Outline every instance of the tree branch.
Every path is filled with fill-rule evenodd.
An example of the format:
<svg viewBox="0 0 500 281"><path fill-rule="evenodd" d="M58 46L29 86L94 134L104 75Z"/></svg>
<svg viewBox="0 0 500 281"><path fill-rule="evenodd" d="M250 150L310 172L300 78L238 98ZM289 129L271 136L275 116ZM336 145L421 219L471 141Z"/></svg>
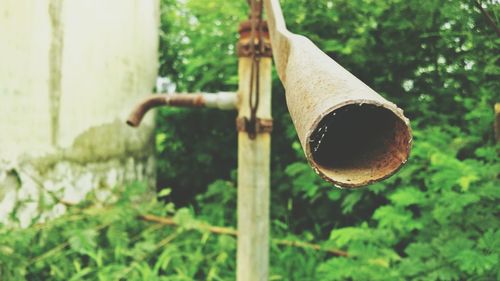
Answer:
<svg viewBox="0 0 500 281"><path fill-rule="evenodd" d="M500 38L500 28L498 27L493 19L489 13L484 9L479 1L480 0L473 0L473 1L475 5L481 12L490 26L496 32L497 36L499 36Z"/></svg>
<svg viewBox="0 0 500 281"><path fill-rule="evenodd" d="M339 256L347 257L349 256L347 252L337 249L330 249L324 248L320 245L306 242L289 240L277 239L272 239L272 243L273 242L278 245L296 247L300 248L309 249L326 252ZM144 221L156 223L164 225L174 226L178 226L179 224L169 217L162 217L151 215L142 215L138 217ZM205 224L200 227L200 231L205 229L212 233L216 234L220 234L234 236L236 237L238 234L236 230L231 228L225 227L212 226L208 224Z"/></svg>

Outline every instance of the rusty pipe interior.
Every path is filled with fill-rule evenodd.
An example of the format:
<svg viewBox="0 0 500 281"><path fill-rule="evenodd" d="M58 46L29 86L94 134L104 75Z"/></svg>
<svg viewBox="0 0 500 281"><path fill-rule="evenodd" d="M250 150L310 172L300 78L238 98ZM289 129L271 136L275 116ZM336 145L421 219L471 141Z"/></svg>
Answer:
<svg viewBox="0 0 500 281"><path fill-rule="evenodd" d="M386 178L398 170L407 161L411 143L411 133L405 119L389 108L368 102L358 101L353 101L336 108L321 118L308 138L309 159L315 170L326 179L341 187L355 187L365 185Z"/></svg>

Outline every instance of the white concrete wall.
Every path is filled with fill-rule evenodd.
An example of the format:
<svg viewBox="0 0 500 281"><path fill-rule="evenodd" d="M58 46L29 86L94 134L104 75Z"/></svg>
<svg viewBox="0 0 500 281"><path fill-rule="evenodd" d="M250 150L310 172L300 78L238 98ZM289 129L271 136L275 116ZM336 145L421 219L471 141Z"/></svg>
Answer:
<svg viewBox="0 0 500 281"><path fill-rule="evenodd" d="M152 157L152 115L140 130L126 128L124 121L133 104L153 89L157 71L159 4L157 0L0 0L0 223L8 223L8 213L13 210L13 206L26 199L35 200L44 194L55 190L61 200L80 201L91 190L106 188L136 179L154 179L154 167ZM23 217L22 226L27 225L36 212L32 210L18 215ZM38 209L35 205L21 209Z"/></svg>
<svg viewBox="0 0 500 281"><path fill-rule="evenodd" d="M46 151L50 145L50 118L48 90L48 59L50 36L50 24L46 1L15 0L0 0L0 110L1 114L0 123L0 157L14 158L28 148L35 151Z"/></svg>

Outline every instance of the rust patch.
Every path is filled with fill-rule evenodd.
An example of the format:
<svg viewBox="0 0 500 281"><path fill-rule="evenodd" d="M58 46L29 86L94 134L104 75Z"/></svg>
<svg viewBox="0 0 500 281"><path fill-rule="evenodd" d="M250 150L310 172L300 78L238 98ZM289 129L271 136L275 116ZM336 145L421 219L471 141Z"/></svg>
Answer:
<svg viewBox="0 0 500 281"><path fill-rule="evenodd" d="M205 100L202 94L166 94L162 95L151 95L145 98L140 102L138 103L129 116L126 122L129 126L135 127L139 126L145 114L150 110L156 107L167 105L173 106L184 107L201 107L205 106Z"/></svg>
<svg viewBox="0 0 500 281"><path fill-rule="evenodd" d="M237 44L237 51L238 57L252 57L251 38L251 33L252 19L245 21L241 22L239 29L240 38ZM263 50L260 54L261 57L272 57L272 50L267 22L268 21L262 21L257 26L256 34L254 40L254 46L260 46L259 38L262 38Z"/></svg>

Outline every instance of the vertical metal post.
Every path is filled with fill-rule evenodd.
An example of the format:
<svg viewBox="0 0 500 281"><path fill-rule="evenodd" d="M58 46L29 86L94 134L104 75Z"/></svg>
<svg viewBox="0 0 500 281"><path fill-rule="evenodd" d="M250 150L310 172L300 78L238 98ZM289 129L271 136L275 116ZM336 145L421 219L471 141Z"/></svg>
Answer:
<svg viewBox="0 0 500 281"><path fill-rule="evenodd" d="M271 118L271 68L272 62L270 57L260 57L258 76L259 82L257 83L257 77L251 80L252 70L252 57L240 56L238 73L239 77L238 148L238 192L237 197L238 219L237 268L237 281L263 281L268 280L269 266L269 212L270 190L270 141L269 122ZM245 124L241 124L244 120L248 121L251 117L251 110L249 102L251 96L250 89L251 81L254 100L257 93L256 89L259 85L259 99L256 115L257 121L257 130L254 138L245 131ZM267 129L262 130L265 125L267 120ZM247 123L246 130L250 129Z"/></svg>

